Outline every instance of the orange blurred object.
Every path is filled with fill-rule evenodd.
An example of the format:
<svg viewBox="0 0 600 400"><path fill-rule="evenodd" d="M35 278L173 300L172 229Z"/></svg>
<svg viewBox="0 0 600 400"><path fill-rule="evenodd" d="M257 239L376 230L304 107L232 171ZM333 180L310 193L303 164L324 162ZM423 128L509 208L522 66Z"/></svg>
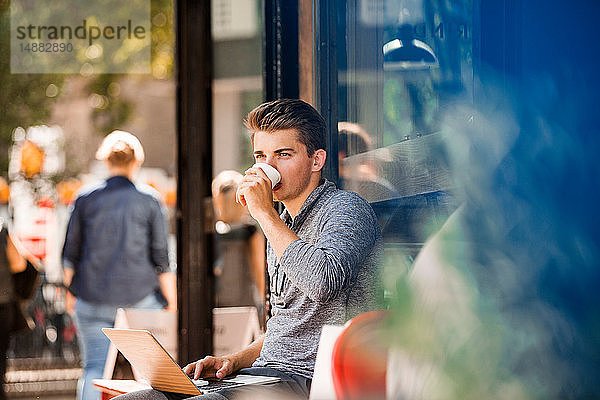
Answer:
<svg viewBox="0 0 600 400"><path fill-rule="evenodd" d="M358 315L349 322L335 342L332 355L332 376L337 399L386 399L387 347L382 343L383 337L384 321L389 312L385 311L371 311Z"/></svg>
<svg viewBox="0 0 600 400"><path fill-rule="evenodd" d="M176 204L177 197L176 190L168 190L165 196L165 202L168 208L175 208Z"/></svg>
<svg viewBox="0 0 600 400"><path fill-rule="evenodd" d="M59 182L56 186L57 193L59 202L64 205L68 205L72 203L75 199L76 195L81 187L82 183L75 179L70 179L63 181Z"/></svg>
<svg viewBox="0 0 600 400"><path fill-rule="evenodd" d="M32 177L41 173L45 155L43 150L30 140L25 140L22 145L21 150L21 166L20 171L24 173L25 177L28 179L32 178Z"/></svg>
<svg viewBox="0 0 600 400"><path fill-rule="evenodd" d="M10 189L8 184L6 180L2 177L0 177L0 204L5 204L9 202L10 196Z"/></svg>

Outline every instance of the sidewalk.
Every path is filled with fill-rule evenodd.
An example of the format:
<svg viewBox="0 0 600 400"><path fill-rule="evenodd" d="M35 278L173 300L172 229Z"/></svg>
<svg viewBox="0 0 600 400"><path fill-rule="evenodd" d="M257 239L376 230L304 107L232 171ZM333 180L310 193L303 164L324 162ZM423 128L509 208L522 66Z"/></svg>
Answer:
<svg viewBox="0 0 600 400"><path fill-rule="evenodd" d="M50 364L47 359L8 359L8 366L5 378L6 380L5 389L8 399L65 400L74 400L77 386L77 382L82 373L82 369L71 365L61 365L55 362Z"/></svg>

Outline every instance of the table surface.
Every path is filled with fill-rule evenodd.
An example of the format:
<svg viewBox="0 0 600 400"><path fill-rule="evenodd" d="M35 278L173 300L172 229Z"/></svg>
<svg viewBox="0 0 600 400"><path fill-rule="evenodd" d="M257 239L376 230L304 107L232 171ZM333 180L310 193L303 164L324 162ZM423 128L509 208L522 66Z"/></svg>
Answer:
<svg viewBox="0 0 600 400"><path fill-rule="evenodd" d="M94 379L93 382L94 386L95 386L103 392L108 393L112 395L118 395L144 389L150 388L150 385L140 382L133 380L121 380L99 379Z"/></svg>

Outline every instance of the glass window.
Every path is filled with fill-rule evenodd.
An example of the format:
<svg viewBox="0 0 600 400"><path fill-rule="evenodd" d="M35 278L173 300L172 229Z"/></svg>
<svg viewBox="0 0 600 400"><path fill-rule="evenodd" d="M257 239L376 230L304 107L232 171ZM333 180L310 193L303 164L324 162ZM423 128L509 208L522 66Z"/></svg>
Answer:
<svg viewBox="0 0 600 400"><path fill-rule="evenodd" d="M212 0L213 77L213 169L214 177L212 186L216 252L216 260L213 269L215 276L215 307L256 306L261 322L264 318L265 244L264 236L245 208L235 202L235 191L244 171L254 163L250 141L243 120L249 111L263 101L262 57L262 2L255 0Z"/></svg>
<svg viewBox="0 0 600 400"><path fill-rule="evenodd" d="M261 2L254 0L212 0L213 70L213 168L215 175L224 170L232 169L238 171L247 169L253 164L251 148L242 122L247 112L262 102L262 37Z"/></svg>
<svg viewBox="0 0 600 400"><path fill-rule="evenodd" d="M404 259L408 268L429 234L437 229L455 208L449 174L436 149L442 139L442 126L445 112L457 97L471 94L473 80L472 41L473 0L444 1L438 0L389 0L381 1L355 0L339 6L337 32L338 44L338 85L339 179L342 187L359 193L371 203L379 216L386 244L386 260L392 260L397 270L398 259Z"/></svg>
<svg viewBox="0 0 600 400"><path fill-rule="evenodd" d="M1 217L12 222L11 230L30 251L43 259L44 277L39 295L33 300L29 310L36 318L36 329L25 335L16 336L8 356L16 358L50 358L50 363L78 365L79 355L75 328L69 314L65 312L65 291L62 285L61 251L71 206L81 186L101 182L109 175L106 166L95 158L95 152L104 136L116 129L129 131L139 138L145 150L145 160L134 181L154 187L170 222L169 239L170 261L175 264L174 214L176 186L176 140L174 62L175 35L173 22L174 10L173 0L135 1L131 2L63 0L53 2L52 7L40 7L37 3L17 0L0 4L0 48L5 56L0 63L2 117L0 121L0 175L8 180L11 191L3 189L0 204Z"/></svg>

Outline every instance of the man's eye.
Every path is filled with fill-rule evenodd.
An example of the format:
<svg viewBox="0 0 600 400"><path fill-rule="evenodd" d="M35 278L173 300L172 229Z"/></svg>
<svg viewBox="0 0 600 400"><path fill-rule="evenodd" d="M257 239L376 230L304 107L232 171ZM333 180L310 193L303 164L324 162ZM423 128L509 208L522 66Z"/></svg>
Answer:
<svg viewBox="0 0 600 400"><path fill-rule="evenodd" d="M290 153L287 153L283 152L279 154L281 155L280 156L286 157L290 156Z"/></svg>
<svg viewBox="0 0 600 400"><path fill-rule="evenodd" d="M256 160L257 159L260 159L266 157L263 155L255 155Z"/></svg>

